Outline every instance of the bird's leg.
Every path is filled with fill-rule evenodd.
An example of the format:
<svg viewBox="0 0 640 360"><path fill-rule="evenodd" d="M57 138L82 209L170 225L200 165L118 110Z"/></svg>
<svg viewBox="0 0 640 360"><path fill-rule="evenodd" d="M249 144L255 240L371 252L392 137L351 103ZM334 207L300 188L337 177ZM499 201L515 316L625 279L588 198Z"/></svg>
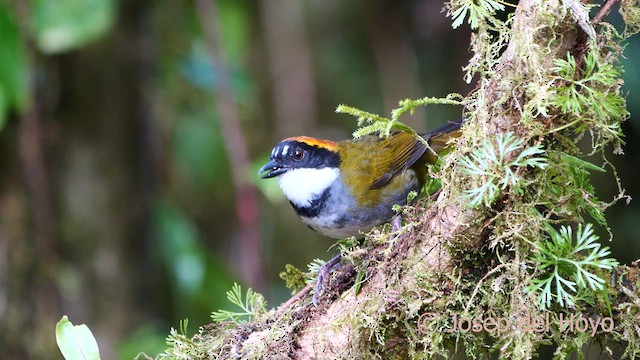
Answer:
<svg viewBox="0 0 640 360"><path fill-rule="evenodd" d="M312 302L316 307L318 302L318 298L323 289L323 284L326 278L330 276L333 271L339 268L341 258L341 254L338 254L331 259L323 265L322 265L318 271L315 287L314 293L312 298Z"/></svg>
<svg viewBox="0 0 640 360"><path fill-rule="evenodd" d="M340 267L341 255L342 254L338 254L331 259L319 268L317 276L314 293L312 299L312 303L317 307L319 296L323 289L324 282L331 274L334 271ZM391 232L396 233L400 231L402 227L402 219L400 214L396 214L392 219L391 224L392 225Z"/></svg>
<svg viewBox="0 0 640 360"><path fill-rule="evenodd" d="M391 232L394 233L395 233L401 230L402 226L401 222L402 220L401 215L399 214L395 214L397 215L393 216L391 224Z"/></svg>

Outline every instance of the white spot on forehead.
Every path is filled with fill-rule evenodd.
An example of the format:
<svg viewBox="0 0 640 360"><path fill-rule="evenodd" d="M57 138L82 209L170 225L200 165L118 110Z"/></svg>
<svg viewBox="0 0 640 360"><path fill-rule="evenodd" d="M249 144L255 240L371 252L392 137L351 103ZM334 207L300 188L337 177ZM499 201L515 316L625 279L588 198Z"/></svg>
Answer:
<svg viewBox="0 0 640 360"><path fill-rule="evenodd" d="M289 149L289 145L285 145L283 148L282 153L283 156L287 155Z"/></svg>
<svg viewBox="0 0 640 360"><path fill-rule="evenodd" d="M271 157L275 157L276 153L277 147L275 147L272 149L271 156Z"/></svg>
<svg viewBox="0 0 640 360"><path fill-rule="evenodd" d="M317 197L323 193L339 175L339 171L337 168L327 167L322 169L306 168L291 169L278 177L279 184L285 196L292 202L298 206L307 207Z"/></svg>

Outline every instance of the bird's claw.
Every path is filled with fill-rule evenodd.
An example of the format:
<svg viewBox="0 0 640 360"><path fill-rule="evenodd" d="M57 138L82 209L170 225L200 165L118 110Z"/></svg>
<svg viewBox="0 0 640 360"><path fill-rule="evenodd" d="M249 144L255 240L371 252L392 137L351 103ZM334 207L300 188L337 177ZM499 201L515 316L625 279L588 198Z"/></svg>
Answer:
<svg viewBox="0 0 640 360"><path fill-rule="evenodd" d="M341 258L341 254L338 254L319 268L317 276L312 301L314 306L318 306L318 298L323 289L323 285L325 280L330 276L333 271L339 268Z"/></svg>

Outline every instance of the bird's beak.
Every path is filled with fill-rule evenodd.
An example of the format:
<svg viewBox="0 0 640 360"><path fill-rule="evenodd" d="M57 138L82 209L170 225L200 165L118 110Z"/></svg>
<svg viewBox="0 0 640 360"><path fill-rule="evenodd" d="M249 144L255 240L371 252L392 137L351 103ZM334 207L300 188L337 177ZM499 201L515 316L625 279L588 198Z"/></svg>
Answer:
<svg viewBox="0 0 640 360"><path fill-rule="evenodd" d="M264 179L275 177L284 173L290 169L286 167L283 167L276 162L272 159L259 170L259 174L263 180Z"/></svg>

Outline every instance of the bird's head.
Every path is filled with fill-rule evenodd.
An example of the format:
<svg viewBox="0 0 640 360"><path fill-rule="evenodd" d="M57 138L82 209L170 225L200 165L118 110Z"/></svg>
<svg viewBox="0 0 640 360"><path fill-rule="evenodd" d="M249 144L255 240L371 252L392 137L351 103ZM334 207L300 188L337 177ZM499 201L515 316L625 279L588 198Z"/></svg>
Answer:
<svg viewBox="0 0 640 360"><path fill-rule="evenodd" d="M259 171L262 179L277 177L281 188L289 200L298 206L307 206L310 201L322 194L339 175L339 167L341 162L338 143L304 136L299 136L286 139L277 144L273 149L269 161Z"/></svg>
<svg viewBox="0 0 640 360"><path fill-rule="evenodd" d="M340 164L340 157L338 151L339 145L335 142L302 136L285 139L276 145L272 150L269 162L262 167L259 171L262 179L276 177L291 171L302 169L320 170L326 168L337 168Z"/></svg>

